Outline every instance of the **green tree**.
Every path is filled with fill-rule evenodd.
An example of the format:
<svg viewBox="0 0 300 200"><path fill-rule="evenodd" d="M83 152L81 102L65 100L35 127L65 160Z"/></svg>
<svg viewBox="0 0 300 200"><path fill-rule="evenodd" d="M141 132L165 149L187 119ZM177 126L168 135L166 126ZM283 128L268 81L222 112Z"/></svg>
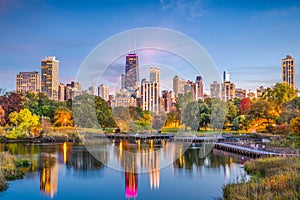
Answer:
<svg viewBox="0 0 300 200"><path fill-rule="evenodd" d="M210 109L208 105L204 102L202 101L198 101L199 110L200 114L199 125L199 130L201 126L202 127L203 127L206 132L207 130L208 125L209 127L210 121Z"/></svg>
<svg viewBox="0 0 300 200"><path fill-rule="evenodd" d="M191 102L186 105L184 111L183 109L182 119L182 123L189 127L193 130L196 130L196 132L199 128L199 122L200 114L199 109L198 102Z"/></svg>
<svg viewBox="0 0 300 200"><path fill-rule="evenodd" d="M235 118L237 117L238 113L238 109L232 101L228 100L226 103L226 112L225 127L226 127L231 123L232 123Z"/></svg>
<svg viewBox="0 0 300 200"><path fill-rule="evenodd" d="M239 115L241 116L238 116L234 119L232 123L233 125L232 129L236 131L237 132L240 130L242 130L245 124L246 119L244 115Z"/></svg>
<svg viewBox="0 0 300 200"><path fill-rule="evenodd" d="M267 122L270 127L271 123L271 119L274 118L272 114L271 112L270 114L270 110L273 110L271 103L268 102L268 101L261 99L259 99L251 105L249 112L248 111L247 116L248 120L254 120L258 125L258 122L262 119L263 119L267 120Z"/></svg>
<svg viewBox="0 0 300 200"><path fill-rule="evenodd" d="M210 126L215 130L222 130L225 121L226 113L226 102L218 98L212 98L210 101L211 105L210 110L211 108Z"/></svg>
<svg viewBox="0 0 300 200"><path fill-rule="evenodd" d="M13 138L33 136L37 135L39 133L40 129L39 117L38 116L31 113L29 109L25 108L25 109L20 110L20 112L14 112L10 113L9 117L10 121L14 126L10 132L9 130L7 137L9 138Z"/></svg>
<svg viewBox="0 0 300 200"><path fill-rule="evenodd" d="M180 115L181 117L181 112L179 110L175 109L170 109L172 110L168 113L167 114L166 125L172 127L175 125L175 128L179 123L181 118Z"/></svg>
<svg viewBox="0 0 300 200"><path fill-rule="evenodd" d="M275 104L274 105L276 109L280 109L283 104L291 100L296 97L297 93L297 91L293 89L290 85L283 83L276 83L276 85L272 88L268 88L265 93L264 93L262 98L267 100L273 104Z"/></svg>
<svg viewBox="0 0 300 200"><path fill-rule="evenodd" d="M153 117L152 124L152 128L156 130L158 130L162 128L165 124L166 120L166 117L163 115L156 115Z"/></svg>
<svg viewBox="0 0 300 200"><path fill-rule="evenodd" d="M285 123L290 123L290 120L293 118L297 117L300 113L300 97L297 97L293 99L292 100L287 102L283 104L282 108L282 112L280 114L280 123L284 124Z"/></svg>
<svg viewBox="0 0 300 200"><path fill-rule="evenodd" d="M73 115L74 125L79 127L88 128L101 128L97 118L95 104L95 95L83 94L82 95L76 96L73 102Z"/></svg>
<svg viewBox="0 0 300 200"><path fill-rule="evenodd" d="M115 123L112 112L111 108L110 108L105 100L98 96L95 96L95 107L98 123L100 124L101 128L114 127L116 126Z"/></svg>

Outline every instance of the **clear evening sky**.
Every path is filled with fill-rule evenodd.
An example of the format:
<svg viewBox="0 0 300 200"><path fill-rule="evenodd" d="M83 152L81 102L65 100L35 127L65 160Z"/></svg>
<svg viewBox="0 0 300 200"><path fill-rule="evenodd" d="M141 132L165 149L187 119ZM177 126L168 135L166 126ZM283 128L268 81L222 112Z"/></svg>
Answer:
<svg viewBox="0 0 300 200"><path fill-rule="evenodd" d="M130 29L144 27L162 27L176 30L185 34L192 38L202 45L210 55L221 72L226 68L231 74L230 79L239 87L253 90L261 85L270 86L281 81L281 60L287 53L296 59L297 88L300 88L300 1L294 0L202 0L195 1L181 0L155 0L149 1L137 0L115 1L111 0L103 1L53 0L0 0L0 87L10 91L15 89L16 74L21 71L40 71L40 60L47 56L55 55L60 62L60 81L64 83L74 80L78 69L84 59L92 49L102 41L115 34ZM191 75L190 79L194 81L195 77Z"/></svg>

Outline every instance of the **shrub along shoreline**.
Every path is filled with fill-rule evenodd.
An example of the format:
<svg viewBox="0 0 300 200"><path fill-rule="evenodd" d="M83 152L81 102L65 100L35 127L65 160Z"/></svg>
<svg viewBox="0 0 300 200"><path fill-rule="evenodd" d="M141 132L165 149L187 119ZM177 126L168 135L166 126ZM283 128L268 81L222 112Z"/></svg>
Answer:
<svg viewBox="0 0 300 200"><path fill-rule="evenodd" d="M287 199L294 200L300 199L300 157L274 157L272 158L261 158L253 161L249 161L245 163L245 168L246 172L250 174L251 178L249 181L245 182L227 184L223 189L223 196L225 200L229 200L233 199L240 200L256 199L260 200L268 200L266 199L278 200Z"/></svg>
<svg viewBox="0 0 300 200"><path fill-rule="evenodd" d="M1 192L5 191L8 187L7 181L17 180L18 179L22 179L24 176L25 175L22 169L20 168L25 167L29 167L31 164L31 162L27 160L23 160L17 159L12 155L10 153L3 151L5 152L0 152L0 166L1 164L0 173L0 192Z"/></svg>

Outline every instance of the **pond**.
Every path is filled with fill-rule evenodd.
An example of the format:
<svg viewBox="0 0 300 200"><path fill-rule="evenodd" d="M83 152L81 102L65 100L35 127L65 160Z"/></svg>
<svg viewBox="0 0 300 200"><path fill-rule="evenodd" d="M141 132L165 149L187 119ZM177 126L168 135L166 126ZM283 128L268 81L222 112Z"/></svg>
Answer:
<svg viewBox="0 0 300 200"><path fill-rule="evenodd" d="M111 199L115 200L130 199L155 200L164 199L185 199L189 200L198 199L216 199L222 197L222 187L226 184L234 181L245 174L243 167L245 161L244 157L226 153L215 149L211 151L204 157L199 156L201 149L197 148L189 148L181 155L172 162L163 166L161 164L171 150L171 147L165 151L152 151L160 153L152 154L141 154L138 158L140 165L148 169L143 171L134 170L131 164L126 167L122 162L124 155L122 151L128 144L111 145L108 149L115 149L102 155L108 160L115 159L114 163L118 164L125 170L120 170L107 162L109 164L104 164L103 160L88 151L86 147L82 145L73 143L55 144L16 144L0 144L1 151L8 151L17 157L23 159L28 159L32 161L32 166L24 169L26 175L23 179L9 182L9 188L0 194L0 199L32 199L36 200L43 199ZM143 150L151 152L151 147L145 146ZM113 153L117 148L118 154ZM157 145L154 149L161 149ZM126 158L125 163L130 161Z"/></svg>

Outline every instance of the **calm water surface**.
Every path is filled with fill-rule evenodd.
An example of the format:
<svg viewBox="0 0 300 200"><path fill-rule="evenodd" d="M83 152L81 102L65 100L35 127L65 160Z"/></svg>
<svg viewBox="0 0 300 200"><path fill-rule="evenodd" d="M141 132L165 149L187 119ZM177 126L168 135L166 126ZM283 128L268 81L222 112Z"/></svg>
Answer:
<svg viewBox="0 0 300 200"><path fill-rule="evenodd" d="M135 173L134 171L126 172L113 169L103 164L94 158L84 146L76 144L65 143L61 144L32 145L28 144L1 144L2 151L7 150L19 158L32 160L33 164L30 168L26 169L26 175L24 179L9 182L9 188L4 192L0 194L0 198L8 200L25 199L39 200L40 199L96 199L100 200L105 199L119 200L126 199L156 200L163 199L184 199L188 200L199 199L215 199L222 196L222 186L237 179L244 173L242 166L244 158L226 154L226 153L216 150L212 151L204 158L199 158L199 149L188 149L183 155L170 165L162 169L159 169L160 159L152 158L150 162L142 161L149 169L150 173ZM119 161L122 155L115 155Z"/></svg>

